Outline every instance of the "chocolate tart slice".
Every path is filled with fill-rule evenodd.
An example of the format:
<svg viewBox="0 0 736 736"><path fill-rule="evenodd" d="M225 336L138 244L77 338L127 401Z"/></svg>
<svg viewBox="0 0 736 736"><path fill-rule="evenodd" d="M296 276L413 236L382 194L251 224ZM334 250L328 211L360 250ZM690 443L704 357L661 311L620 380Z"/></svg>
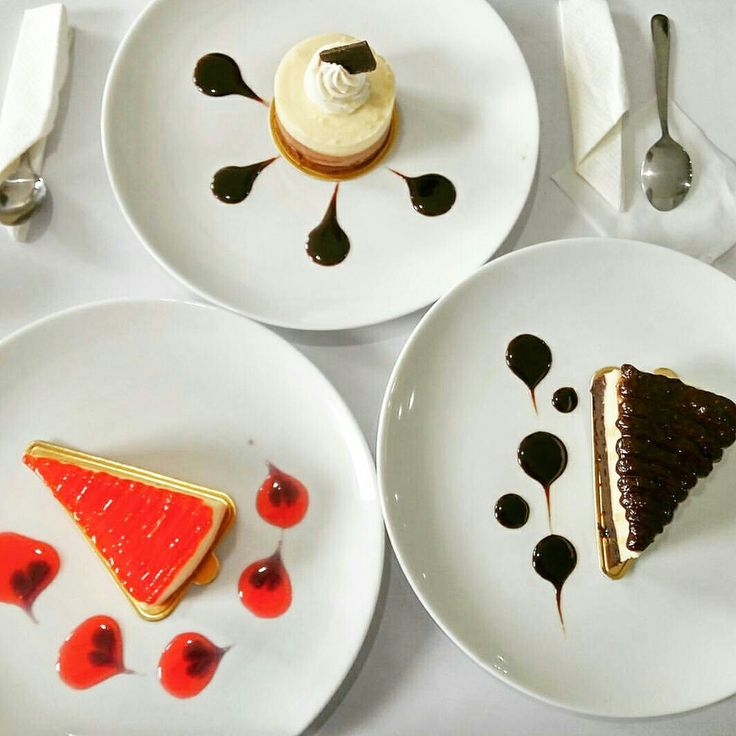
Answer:
<svg viewBox="0 0 736 736"><path fill-rule="evenodd" d="M649 546L671 520L677 506L700 479L709 475L725 449L736 441L736 404L725 397L686 385L669 371L644 372L627 363L618 368L604 368L595 374L591 384L598 544L601 568L606 575L614 579L622 577L640 554Z"/></svg>

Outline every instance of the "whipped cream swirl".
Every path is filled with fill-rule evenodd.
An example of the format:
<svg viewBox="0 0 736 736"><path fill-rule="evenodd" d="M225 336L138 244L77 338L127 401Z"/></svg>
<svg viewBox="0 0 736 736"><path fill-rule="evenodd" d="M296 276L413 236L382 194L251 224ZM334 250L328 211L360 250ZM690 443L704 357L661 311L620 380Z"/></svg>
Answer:
<svg viewBox="0 0 736 736"><path fill-rule="evenodd" d="M322 61L319 55L321 51L343 44L330 44L317 50L306 67L304 78L304 88L309 99L328 113L352 113L363 105L367 100L370 94L370 84L366 73L351 74L341 65Z"/></svg>

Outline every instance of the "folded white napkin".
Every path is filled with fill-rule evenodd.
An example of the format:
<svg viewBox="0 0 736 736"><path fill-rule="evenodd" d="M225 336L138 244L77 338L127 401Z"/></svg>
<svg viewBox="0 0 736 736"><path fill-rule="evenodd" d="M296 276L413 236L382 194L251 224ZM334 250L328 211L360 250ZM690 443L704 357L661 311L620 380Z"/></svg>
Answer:
<svg viewBox="0 0 736 736"><path fill-rule="evenodd" d="M623 187L621 165L622 117L628 108L628 93L621 54L608 5L606 0L559 0L559 9L571 126L573 139L574 169L615 208L620 209L623 199Z"/></svg>
<svg viewBox="0 0 736 736"><path fill-rule="evenodd" d="M53 126L58 106L58 97L68 69L70 36L64 4L56 3L30 9L24 14L3 103L0 113L0 182L14 171L22 154L29 149L32 166L37 173L41 173L47 137ZM27 232L28 223L8 229L14 239L23 240Z"/></svg>
<svg viewBox="0 0 736 736"><path fill-rule="evenodd" d="M619 212L613 209L569 167L555 174L554 180L580 208L601 235L649 241L671 247L710 263L736 244L736 163L720 150L690 118L674 103L670 101L669 116L670 133L690 154L693 164L693 183L690 191L681 205L670 212L660 212L650 205L640 185L640 167L646 151L661 136L655 99L629 116L624 126L623 165L626 184L625 211Z"/></svg>

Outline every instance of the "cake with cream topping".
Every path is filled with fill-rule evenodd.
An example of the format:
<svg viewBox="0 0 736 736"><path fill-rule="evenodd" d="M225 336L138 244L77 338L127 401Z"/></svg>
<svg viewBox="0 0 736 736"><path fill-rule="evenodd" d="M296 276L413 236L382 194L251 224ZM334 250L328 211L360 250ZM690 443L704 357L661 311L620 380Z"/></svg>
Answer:
<svg viewBox="0 0 736 736"><path fill-rule="evenodd" d="M363 41L344 34L327 34L309 38L300 42L288 51L280 63L275 76L274 98L271 107L271 127L276 144L287 159L299 168L318 176L342 178L361 173L384 155L390 145L395 127L395 80L390 65Z"/></svg>

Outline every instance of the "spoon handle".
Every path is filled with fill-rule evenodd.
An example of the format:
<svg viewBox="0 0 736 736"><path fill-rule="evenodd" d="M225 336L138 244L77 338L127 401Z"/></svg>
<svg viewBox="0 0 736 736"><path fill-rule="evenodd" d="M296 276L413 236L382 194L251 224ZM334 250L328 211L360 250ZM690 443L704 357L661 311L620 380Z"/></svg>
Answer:
<svg viewBox="0 0 736 736"><path fill-rule="evenodd" d="M651 19L651 30L655 55L655 80L658 111L663 137L669 137L668 122L668 84L670 45L669 20L666 15L656 14Z"/></svg>

